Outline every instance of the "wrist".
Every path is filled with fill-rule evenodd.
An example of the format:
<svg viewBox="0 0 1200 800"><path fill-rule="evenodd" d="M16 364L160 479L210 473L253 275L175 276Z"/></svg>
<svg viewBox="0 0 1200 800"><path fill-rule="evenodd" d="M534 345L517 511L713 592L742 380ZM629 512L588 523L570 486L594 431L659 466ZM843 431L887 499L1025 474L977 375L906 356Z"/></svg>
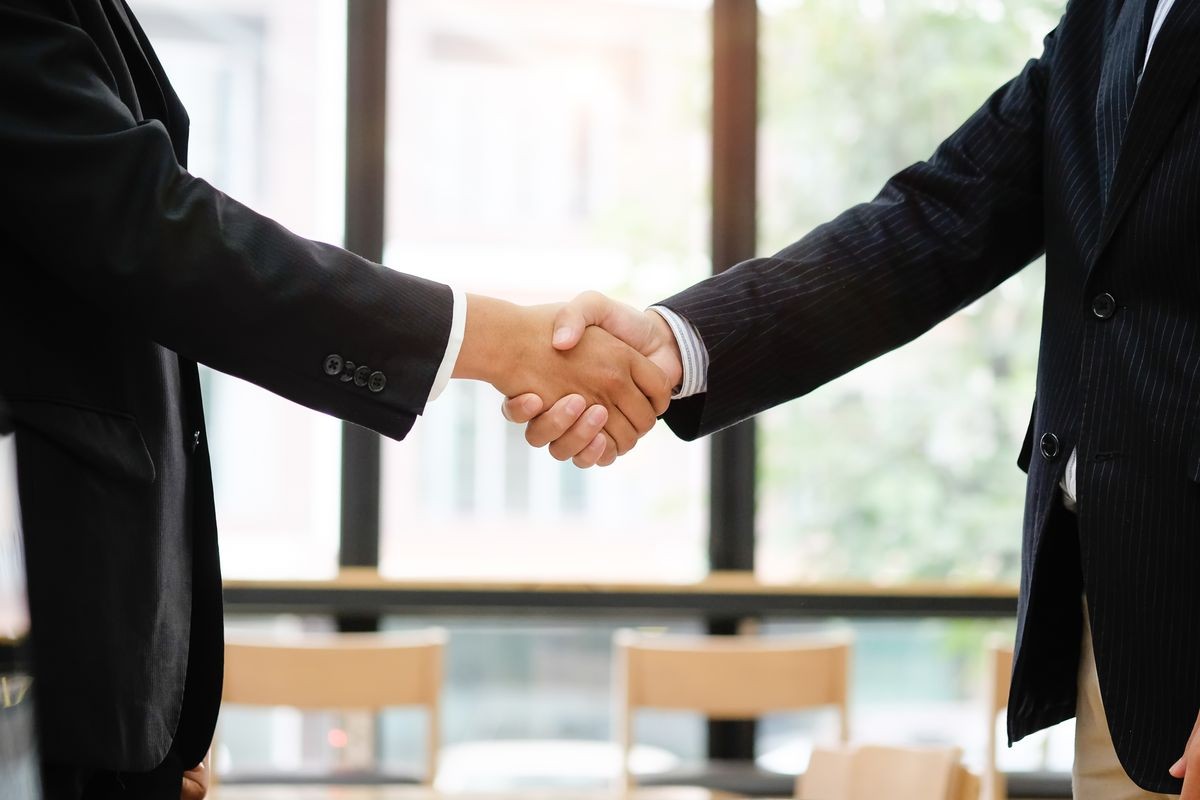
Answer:
<svg viewBox="0 0 1200 800"><path fill-rule="evenodd" d="M512 303L481 295L467 295L466 320L461 348L452 373L452 378L484 381L494 384L508 368L513 355L511 347L505 347L519 327L519 307Z"/></svg>
<svg viewBox="0 0 1200 800"><path fill-rule="evenodd" d="M653 309L647 309L645 313L650 322L654 340L656 344L650 355L651 360L665 373L672 387L678 387L682 384L683 374L682 355L678 340L671 326L663 316Z"/></svg>

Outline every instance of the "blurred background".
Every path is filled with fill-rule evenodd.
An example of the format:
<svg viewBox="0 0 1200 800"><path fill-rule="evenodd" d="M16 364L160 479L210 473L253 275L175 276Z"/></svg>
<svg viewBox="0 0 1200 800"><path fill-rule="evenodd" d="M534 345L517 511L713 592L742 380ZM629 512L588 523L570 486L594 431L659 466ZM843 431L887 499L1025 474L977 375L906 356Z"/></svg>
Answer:
<svg viewBox="0 0 1200 800"><path fill-rule="evenodd" d="M526 446L520 429L503 422L491 387L457 381L429 409L405 443L385 442L221 374L203 374L232 632L445 628L450 636L444 693L444 778L454 780L455 748L473 766L459 777L488 789L526 780L587 782L597 777L566 755L612 740L612 631L624 627L725 632L748 615L714 606L709 612L625 610L602 589L559 607L503 602L504 586L608 586L700 583L714 570L751 570L758 582L851 599L806 612L751 614L762 633L850 630L855 636L851 709L853 731L876 742L960 744L978 761L985 745L983 643L991 633L1012 639L1024 479L1015 462L1033 394L1043 269L1035 264L918 341L712 443L682 443L661 425L614 469L580 472ZM396 269L527 304L563 300L592 288L644 307L711 273L740 211L761 255L773 252L853 203L869 200L893 172L923 157L1032 56L1061 13L1062 0L759 0L377 0L132 0L192 119L191 169L231 195L309 237L349 246ZM423 741L419 717L399 711L374 717L274 709L226 711L217 762L227 775L395 775L421 765ZM763 769L796 773L829 725L818 719L764 719L747 733L693 715L657 713L638 718L645 770L671 769L712 756L754 753ZM393 603L329 611L322 594L346 566L377 569L386 586L494 588L492 607ZM1000 755L1010 773L1070 770L1071 730L1055 729ZM722 58L720 46L747 31L758 64ZM722 194L738 180L714 179L714 164L747 173L752 196ZM490 762L479 744L530 743ZM932 599L898 611L915 586ZM732 113L748 96L758 115Z"/></svg>

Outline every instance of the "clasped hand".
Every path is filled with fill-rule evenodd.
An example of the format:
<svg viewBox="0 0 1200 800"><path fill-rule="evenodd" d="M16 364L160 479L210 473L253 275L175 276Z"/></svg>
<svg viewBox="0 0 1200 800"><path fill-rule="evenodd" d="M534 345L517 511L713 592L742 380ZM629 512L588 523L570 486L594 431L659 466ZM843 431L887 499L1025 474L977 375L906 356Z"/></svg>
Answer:
<svg viewBox="0 0 1200 800"><path fill-rule="evenodd" d="M652 406L654 414L647 419L644 406L622 392L623 405L600 402L586 392L576 392L551 401L544 392L522 389L515 397L510 391L502 409L506 418L515 423L526 424L526 440L535 447L549 446L551 454L558 460L571 459L577 467L606 466L633 447L638 439L651 429L656 417L666 410L673 387L679 385L683 371L678 343L665 320L653 310L644 311L613 301L597 292L586 292L564 306L543 308L554 311L551 325L553 350L563 358L571 354L586 360L590 351L601 359L609 358L609 387L614 388L628 363L638 369L633 381L645 392L644 402ZM625 412L627 408L635 412L637 422ZM655 382L644 379L653 370Z"/></svg>
<svg viewBox="0 0 1200 800"><path fill-rule="evenodd" d="M666 409L678 377L663 369L657 353L644 349L650 338L646 320L641 331L615 326L596 327L596 310L610 302L600 296L584 295L567 305L524 307L477 295L469 298L463 347L456 364L453 376L487 381L511 399L505 402L505 414L513 421L530 422L525 438L536 447L549 444L551 453L559 460L572 459L579 467L608 464L634 447Z"/></svg>

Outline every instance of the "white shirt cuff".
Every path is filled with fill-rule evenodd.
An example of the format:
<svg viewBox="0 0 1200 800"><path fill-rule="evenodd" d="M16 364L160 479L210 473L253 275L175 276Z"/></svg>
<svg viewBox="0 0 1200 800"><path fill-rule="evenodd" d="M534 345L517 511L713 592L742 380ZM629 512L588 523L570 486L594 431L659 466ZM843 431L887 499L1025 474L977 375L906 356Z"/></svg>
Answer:
<svg viewBox="0 0 1200 800"><path fill-rule="evenodd" d="M682 364L682 376L680 385L672 396L672 399L680 399L707 392L709 354L700 334L693 324L668 308L661 306L652 306L650 310L655 311L665 320L675 336L680 352Z"/></svg>
<svg viewBox="0 0 1200 800"><path fill-rule="evenodd" d="M453 295L452 318L450 332L445 353L430 391L428 402L436 400L443 392L449 383L463 343L465 333L467 301L465 292L452 286Z"/></svg>
<svg viewBox="0 0 1200 800"><path fill-rule="evenodd" d="M1077 505L1077 455L1078 451L1076 447L1071 452L1066 469L1060 483L1064 504L1068 510L1076 511Z"/></svg>

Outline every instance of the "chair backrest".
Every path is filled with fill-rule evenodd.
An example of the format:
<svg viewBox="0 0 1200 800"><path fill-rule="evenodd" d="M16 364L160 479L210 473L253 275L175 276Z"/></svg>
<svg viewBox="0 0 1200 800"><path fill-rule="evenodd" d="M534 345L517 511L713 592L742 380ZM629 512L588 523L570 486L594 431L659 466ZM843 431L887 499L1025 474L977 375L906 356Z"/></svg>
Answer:
<svg viewBox="0 0 1200 800"><path fill-rule="evenodd" d="M909 748L873 746L861 746L856 748L815 749L806 772L797 782L796 797L800 800L875 800L886 797L890 800L977 800L979 792L979 781L961 765L961 749L954 747Z"/></svg>
<svg viewBox="0 0 1200 800"><path fill-rule="evenodd" d="M751 636L658 636L620 630L615 636L616 668L617 732L621 749L624 778L629 783L629 753L633 744L633 716L637 709L684 710L700 712L714 719L751 719L769 713L831 707L839 713L839 741L848 740L849 661L852 647L849 636L810 638L783 638Z"/></svg>
<svg viewBox="0 0 1200 800"><path fill-rule="evenodd" d="M997 740L996 731L998 715L1007 709L1013 664L1013 648L1010 639L997 636L989 638L987 654L987 703L985 717L987 742L982 780L984 800L1003 800L1007 795L1005 778L997 764Z"/></svg>
<svg viewBox="0 0 1200 800"><path fill-rule="evenodd" d="M312 634L267 641L230 636L225 647L225 672L223 703L258 706L287 706L300 709L379 710L392 707L423 706L427 713L427 784L432 784L435 776L440 738L440 706L443 656L447 635L439 629L393 634L362 633Z"/></svg>

